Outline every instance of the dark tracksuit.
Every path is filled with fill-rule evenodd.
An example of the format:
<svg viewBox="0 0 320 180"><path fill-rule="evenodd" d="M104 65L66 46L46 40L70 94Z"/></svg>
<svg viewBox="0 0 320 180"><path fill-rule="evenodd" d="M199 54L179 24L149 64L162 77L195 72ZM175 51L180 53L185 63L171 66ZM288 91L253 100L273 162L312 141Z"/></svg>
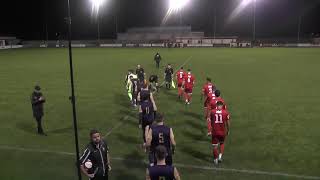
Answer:
<svg viewBox="0 0 320 180"><path fill-rule="evenodd" d="M89 179L92 180L108 180L108 167L107 154L109 150L107 143L105 140L101 140L101 142L97 145L92 142L89 143L81 156L79 161L81 165L82 165L89 160L92 162L92 168L88 170L89 175L90 174L95 174L94 178Z"/></svg>
<svg viewBox="0 0 320 180"><path fill-rule="evenodd" d="M143 82L144 80L144 69L142 68L138 69L136 69L136 73L140 82Z"/></svg>
<svg viewBox="0 0 320 180"><path fill-rule="evenodd" d="M30 98L32 106L33 113L33 117L36 119L37 125L37 130L39 134L43 134L44 132L42 126L42 118L44 114L43 109L43 103L46 101L38 99L43 96L41 92L33 92Z"/></svg>
<svg viewBox="0 0 320 180"><path fill-rule="evenodd" d="M165 70L165 76L166 88L169 89L171 88L172 78L173 73L174 73L172 68L168 68L168 66Z"/></svg>
<svg viewBox="0 0 320 180"><path fill-rule="evenodd" d="M160 66L161 57L160 54L156 54L154 58L154 59L156 63L156 67L159 68Z"/></svg>

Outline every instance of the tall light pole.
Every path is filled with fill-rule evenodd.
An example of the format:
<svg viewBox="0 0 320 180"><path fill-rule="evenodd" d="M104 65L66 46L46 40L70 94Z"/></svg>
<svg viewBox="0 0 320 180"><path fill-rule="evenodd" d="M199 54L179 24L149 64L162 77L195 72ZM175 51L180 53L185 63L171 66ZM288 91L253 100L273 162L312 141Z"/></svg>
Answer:
<svg viewBox="0 0 320 180"><path fill-rule="evenodd" d="M71 28L71 15L70 4L70 0L67 1L68 11L68 16L67 20L68 28L68 43L69 57L70 75L71 96L70 98L72 105L73 118L74 132L75 143L76 155L76 164L77 168L78 180L81 180L81 175L79 159L80 159L79 155L79 151L78 132L77 120L76 111L75 96L74 79L73 68L72 53L71 38L72 33Z"/></svg>
<svg viewBox="0 0 320 180"><path fill-rule="evenodd" d="M216 12L217 8L216 7L216 2L215 4L216 1L215 0L213 1L214 11L214 17L213 32L213 36L215 40L216 36L216 27L217 13Z"/></svg>
<svg viewBox="0 0 320 180"><path fill-rule="evenodd" d="M255 43L256 37L256 0L253 0L253 43Z"/></svg>
<svg viewBox="0 0 320 180"><path fill-rule="evenodd" d="M98 42L100 45L100 16L98 13L97 22L97 32Z"/></svg>
<svg viewBox="0 0 320 180"><path fill-rule="evenodd" d="M297 43L300 43L300 37L301 29L302 19L302 15L300 12L299 16L298 25L297 39Z"/></svg>
<svg viewBox="0 0 320 180"><path fill-rule="evenodd" d="M101 6L104 2L106 0L90 0L90 1L92 5L92 15L95 15L97 22L97 36L98 42L100 45L100 17L99 10Z"/></svg>

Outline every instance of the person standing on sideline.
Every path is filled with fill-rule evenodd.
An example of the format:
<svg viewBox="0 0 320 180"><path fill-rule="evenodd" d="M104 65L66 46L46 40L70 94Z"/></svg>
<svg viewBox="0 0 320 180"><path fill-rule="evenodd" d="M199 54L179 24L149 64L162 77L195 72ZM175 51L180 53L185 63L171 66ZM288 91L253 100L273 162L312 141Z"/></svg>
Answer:
<svg viewBox="0 0 320 180"><path fill-rule="evenodd" d="M136 71L136 75L137 75L140 82L143 82L145 78L145 72L143 68L142 68L140 64L138 64L137 67Z"/></svg>
<svg viewBox="0 0 320 180"><path fill-rule="evenodd" d="M106 141L102 139L100 132L94 129L90 131L90 142L86 147L79 161L81 170L83 174L87 176L91 180L108 180L108 174L111 169L109 150L109 148Z"/></svg>
<svg viewBox="0 0 320 180"><path fill-rule="evenodd" d="M36 120L37 124L37 130L38 134L47 136L46 135L43 130L42 123L42 118L44 114L43 105L45 103L45 99L40 91L41 89L39 85L36 85L34 89L34 92L32 93L30 98L32 107L33 115L33 116Z"/></svg>
<svg viewBox="0 0 320 180"><path fill-rule="evenodd" d="M165 159L167 152L165 147L161 145L160 144L157 148L156 146L156 154L157 164L153 166L149 166L146 171L146 180L180 180L180 176L178 170L174 166L166 164Z"/></svg>
<svg viewBox="0 0 320 180"><path fill-rule="evenodd" d="M162 59L160 54L158 53L160 52L157 52L154 57L154 61L156 62L156 68L158 68L159 70L160 64L161 59Z"/></svg>
<svg viewBox="0 0 320 180"><path fill-rule="evenodd" d="M166 88L169 89L171 88L173 74L174 74L173 70L171 66L171 64L168 64L165 70L164 76Z"/></svg>

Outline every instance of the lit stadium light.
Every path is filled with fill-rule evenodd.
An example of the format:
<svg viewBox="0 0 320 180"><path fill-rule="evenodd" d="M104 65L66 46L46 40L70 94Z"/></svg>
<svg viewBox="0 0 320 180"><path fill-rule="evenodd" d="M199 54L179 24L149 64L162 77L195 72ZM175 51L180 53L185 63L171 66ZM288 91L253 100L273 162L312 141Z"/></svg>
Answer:
<svg viewBox="0 0 320 180"><path fill-rule="evenodd" d="M189 0L170 0L169 9L171 9L173 11L177 11L181 9L187 4Z"/></svg>
<svg viewBox="0 0 320 180"><path fill-rule="evenodd" d="M173 12L174 13L180 12L181 14L181 11L183 8L184 7L188 4L190 0L170 0L169 3L169 7L167 12L165 16L162 21L162 25L164 25L167 21Z"/></svg>
<svg viewBox="0 0 320 180"><path fill-rule="evenodd" d="M97 15L99 11L99 9L101 6L105 1L106 0L90 0L90 1L92 5L92 14L95 13Z"/></svg>
<svg viewBox="0 0 320 180"><path fill-rule="evenodd" d="M256 4L256 0L242 0L239 4L233 11L229 17L228 20L228 22L230 22L236 18L237 17L238 17L241 12L248 6L253 3L254 5Z"/></svg>

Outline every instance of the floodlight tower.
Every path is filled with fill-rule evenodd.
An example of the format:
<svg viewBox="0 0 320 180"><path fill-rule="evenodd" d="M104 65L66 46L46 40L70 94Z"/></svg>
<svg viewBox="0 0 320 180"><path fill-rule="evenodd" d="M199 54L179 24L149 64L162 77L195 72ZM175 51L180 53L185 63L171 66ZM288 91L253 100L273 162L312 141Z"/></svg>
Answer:
<svg viewBox="0 0 320 180"><path fill-rule="evenodd" d="M72 36L71 23L71 15L70 0L67 0L67 4L68 14L67 18L66 18L68 26L68 40L69 60L70 76L71 96L68 98L70 99L72 104L73 120L74 132L75 144L76 154L75 152L76 158L76 162L77 170L78 180L81 180L81 173L79 159L80 159L79 154L79 149L78 134L78 130L76 109L76 105L75 101L76 101L75 95L74 80L73 66L72 53L72 42L71 44L72 39L71 34Z"/></svg>
<svg viewBox="0 0 320 180"><path fill-rule="evenodd" d="M101 6L102 6L105 1L106 0L90 0L90 1L92 5L92 14L94 14L96 16L97 20L97 31L98 41L100 45L100 19L99 10Z"/></svg>
<svg viewBox="0 0 320 180"><path fill-rule="evenodd" d="M256 37L256 0L253 0L253 43L255 43Z"/></svg>
<svg viewBox="0 0 320 180"><path fill-rule="evenodd" d="M179 13L179 17L180 25L182 25L182 9L188 4L189 0L170 0L169 7L168 13L169 11L169 13L174 12Z"/></svg>

